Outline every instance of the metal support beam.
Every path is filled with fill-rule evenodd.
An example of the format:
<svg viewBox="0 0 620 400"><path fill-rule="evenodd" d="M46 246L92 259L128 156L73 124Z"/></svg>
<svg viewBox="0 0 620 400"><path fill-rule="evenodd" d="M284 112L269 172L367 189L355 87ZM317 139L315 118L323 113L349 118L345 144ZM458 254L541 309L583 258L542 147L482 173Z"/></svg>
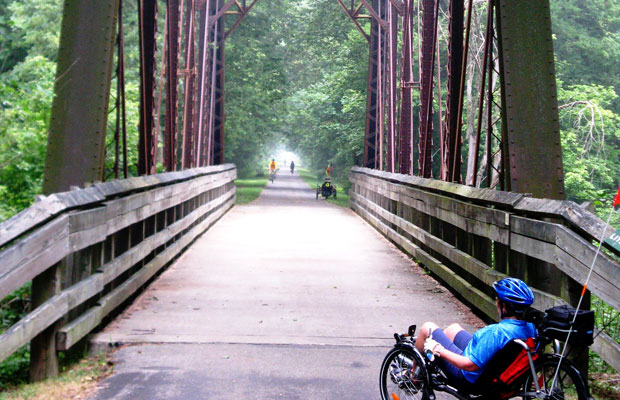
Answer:
<svg viewBox="0 0 620 400"><path fill-rule="evenodd" d="M379 83L378 78L379 39L379 25L376 19L371 19L371 24L369 48L369 56L367 86L367 96L366 119L364 141L364 166L373 169L378 168L378 159L377 154L379 143L377 128L378 110L378 87ZM373 7L378 8L379 2L383 2L386 0L373 0Z"/></svg>
<svg viewBox="0 0 620 400"><path fill-rule="evenodd" d="M113 64L114 43L116 38L115 25L120 0L104 0L96 2L81 0L65 1L59 48L57 69L48 140L43 186L43 192L47 194L69 190L71 186L82 186L86 182L102 180L104 164L109 99Z"/></svg>
<svg viewBox="0 0 620 400"><path fill-rule="evenodd" d="M412 174L412 147L413 139L412 135L413 131L412 110L412 36L413 22L413 0L404 0L402 44L401 99L400 125L399 134L400 143L399 160L399 172L402 174Z"/></svg>
<svg viewBox="0 0 620 400"><path fill-rule="evenodd" d="M182 131L182 159L181 161L182 169L187 169L195 166L195 131L193 122L194 108L194 97L196 81L195 60L195 0L186 0L184 15L184 31L185 43L184 66L183 74L184 78L184 93Z"/></svg>
<svg viewBox="0 0 620 400"><path fill-rule="evenodd" d="M180 11L180 7L179 0L168 0L167 5L167 52L166 56L167 60L166 65L166 103L164 133L164 165L167 171L175 171L177 167L177 127L178 73L180 38L180 29L179 25Z"/></svg>
<svg viewBox="0 0 620 400"><path fill-rule="evenodd" d="M397 113L397 82L398 42L398 9L390 2L388 10L387 55L387 61L388 83L387 95L388 97L387 124L386 147L386 170L389 172L396 172L396 134L398 123L396 115Z"/></svg>
<svg viewBox="0 0 620 400"><path fill-rule="evenodd" d="M225 16L222 16L215 28L218 40L214 51L214 78L212 94L212 108L211 121L212 137L211 146L210 165L224 164L224 143L225 137L224 133L225 115L225 43L224 39L225 33Z"/></svg>
<svg viewBox="0 0 620 400"><path fill-rule="evenodd" d="M95 2L87 0L67 0L64 4L56 75L42 192L48 194L69 190L71 186L80 186L103 178L108 110L113 64L114 45L116 37L115 25L119 7L119 0L103 0ZM54 324L31 340L30 379L36 381L57 375L58 367L56 352L56 333L58 325ZM61 268L58 264L32 280L32 309L40 306L59 291Z"/></svg>
<svg viewBox="0 0 620 400"><path fill-rule="evenodd" d="M449 33L448 56L448 81L444 135L445 142L444 147L445 154L443 155L442 162L446 166L443 170L445 175L441 176L441 180L452 181L455 177L457 182L460 180L460 171L461 161L460 148L461 143L457 138L458 134L459 94L461 83L461 76L463 56L464 0L450 0L449 5Z"/></svg>
<svg viewBox="0 0 620 400"><path fill-rule="evenodd" d="M433 142L432 138L433 128L433 84L437 34L438 8L439 0L423 0L422 5L422 51L420 63L420 98L419 121L418 162L419 175L426 178L432 178L432 154Z"/></svg>
<svg viewBox="0 0 620 400"><path fill-rule="evenodd" d="M143 0L139 0L139 12L140 50L141 63L140 64L140 78L141 84L140 89L141 95L140 99L139 148L138 173L141 175L150 175L156 173L157 149L157 130L154 125L154 114L155 106L154 95L155 85L156 63L155 57L156 51L157 16L157 2Z"/></svg>
<svg viewBox="0 0 620 400"><path fill-rule="evenodd" d="M508 190L521 193L531 193L534 197L560 199L565 197L559 124L549 0L500 0L498 10L501 31L503 74L503 88L506 105L503 109L506 123L506 151L504 155L508 158L509 170L505 171L507 176Z"/></svg>

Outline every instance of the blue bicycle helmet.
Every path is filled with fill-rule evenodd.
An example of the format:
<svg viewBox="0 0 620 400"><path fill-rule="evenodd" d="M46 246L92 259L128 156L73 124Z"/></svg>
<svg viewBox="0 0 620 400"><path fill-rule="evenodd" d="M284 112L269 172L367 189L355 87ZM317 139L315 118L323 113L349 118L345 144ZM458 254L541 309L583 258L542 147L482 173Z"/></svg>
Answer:
<svg viewBox="0 0 620 400"><path fill-rule="evenodd" d="M532 304L534 300L534 296L533 293L526 283L517 278L507 278L494 282L493 286L500 300L519 306L528 306Z"/></svg>

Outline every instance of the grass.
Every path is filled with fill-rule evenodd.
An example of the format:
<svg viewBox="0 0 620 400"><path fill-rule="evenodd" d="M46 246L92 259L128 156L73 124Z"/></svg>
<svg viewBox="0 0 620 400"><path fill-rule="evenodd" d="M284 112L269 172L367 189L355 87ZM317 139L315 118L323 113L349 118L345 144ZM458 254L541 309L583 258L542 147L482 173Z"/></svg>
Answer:
<svg viewBox="0 0 620 400"><path fill-rule="evenodd" d="M350 208L350 198L348 194L348 190L344 190L342 184L337 180L332 180L337 189L337 198L333 199L331 196L327 201L331 203L341 207ZM304 169L297 169L300 176L312 189L316 189L317 185L321 185L325 180L322 178L318 179L318 173L314 173L308 170Z"/></svg>
<svg viewBox="0 0 620 400"><path fill-rule="evenodd" d="M269 183L267 178L253 178L251 179L239 179L235 180L235 185L237 188L237 194L236 205L242 205L247 204L257 199L265 186Z"/></svg>
<svg viewBox="0 0 620 400"><path fill-rule="evenodd" d="M37 400L44 400L85 399L94 393L97 383L112 373L112 363L108 360L106 354L97 356L93 356L82 359L68 366L63 367L63 370L58 377L35 383L27 383L8 388L4 391L0 393L0 400L16 400L20 399Z"/></svg>

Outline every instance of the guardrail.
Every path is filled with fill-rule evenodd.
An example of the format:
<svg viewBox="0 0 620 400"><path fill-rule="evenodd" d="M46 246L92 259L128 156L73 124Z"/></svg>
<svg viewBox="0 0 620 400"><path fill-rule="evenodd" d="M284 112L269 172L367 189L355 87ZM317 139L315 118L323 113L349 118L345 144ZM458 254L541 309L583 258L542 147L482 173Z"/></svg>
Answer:
<svg viewBox="0 0 620 400"><path fill-rule="evenodd" d="M129 298L233 206L236 198L236 190L233 182L237 173L234 164L222 165L93 184L89 187L38 198L34 205L0 225L0 299L29 282L42 276L49 280L52 289L34 309L0 336L0 362L52 325L56 325L55 338L57 351L69 349L99 325L114 310ZM33 301L38 296L33 287Z"/></svg>
<svg viewBox="0 0 620 400"><path fill-rule="evenodd" d="M476 188L440 181L355 167L350 170L351 191L351 207L375 228L422 264L475 307L493 319L498 318L490 284L508 275L519 277L535 288L536 300L534 306L542 310L555 305L573 302L579 295L597 249L598 241L614 233L610 227L604 233L605 223L573 202L531 198L521 194ZM612 258L618 255L617 251L609 246L610 257L600 252L587 288L606 303L620 311L620 265ZM620 371L620 344L601 331L591 349L616 369ZM556 279L548 280L549 273Z"/></svg>

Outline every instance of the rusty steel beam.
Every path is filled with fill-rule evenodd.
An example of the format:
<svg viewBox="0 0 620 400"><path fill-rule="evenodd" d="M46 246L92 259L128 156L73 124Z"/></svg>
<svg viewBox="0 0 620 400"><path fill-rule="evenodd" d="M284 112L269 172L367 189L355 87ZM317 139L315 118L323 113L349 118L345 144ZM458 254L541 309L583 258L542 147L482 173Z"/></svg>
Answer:
<svg viewBox="0 0 620 400"><path fill-rule="evenodd" d="M210 31L209 26L210 10L212 5L216 0L207 0L200 9L199 58L198 87L197 93L198 95L197 103L198 107L197 112L197 125L196 148L197 166L204 166L206 162L205 151L206 140L205 136L206 132L207 120L209 116L208 109L208 101L207 97L208 91L207 86L210 81L210 64L209 59L210 51L208 47Z"/></svg>
<svg viewBox="0 0 620 400"><path fill-rule="evenodd" d="M209 48L209 57L208 103L205 131L205 138L203 150L203 157L205 165L211 165L213 156L214 148L213 144L214 138L214 129L216 90L218 75L218 52L222 40L223 16L221 21L218 19L214 24L209 24L209 37L212 38L212 43ZM220 5L222 0L213 0L211 4L210 12L214 17L218 15Z"/></svg>
<svg viewBox="0 0 620 400"><path fill-rule="evenodd" d="M194 0L186 0L184 15L184 29L185 45L184 70L182 71L184 79L184 95L183 110L182 133L182 158L181 163L182 169L186 169L194 167L195 132L193 123L194 105L194 97L196 81L195 64L195 4Z"/></svg>
<svg viewBox="0 0 620 400"><path fill-rule="evenodd" d="M492 54L492 49L493 33L492 35L493 6L492 1L489 1L489 6L487 12L487 21L483 57L483 64L481 74L481 81L476 130L474 146L474 163L472 181L469 183L476 188L477 182L478 169L479 161L479 150L482 126L485 94L485 87L487 72L487 68L489 68L489 54ZM489 102L487 106L490 111L492 107L492 103ZM489 87L492 87L492 82L489 78ZM487 157L491 157L491 153L488 152ZM493 128L489 125L491 129ZM488 143L490 144L490 139Z"/></svg>
<svg viewBox="0 0 620 400"><path fill-rule="evenodd" d="M387 93L388 99L387 115L386 158L386 170L389 172L396 172L396 141L397 119L396 114L397 100L397 78L398 46L398 9L390 2L388 10L387 57L388 87Z"/></svg>
<svg viewBox="0 0 620 400"><path fill-rule="evenodd" d="M503 55L501 59L503 66L502 91L506 94L504 100L503 114L506 125L506 139L504 155L507 159L509 168L505 170L507 189L518 193L531 193L534 197L557 199L565 198L561 145L559 123L549 0L499 0L497 9Z"/></svg>
<svg viewBox="0 0 620 400"><path fill-rule="evenodd" d="M212 93L212 103L211 126L212 131L211 138L211 148L210 165L224 164L224 159L225 137L224 133L225 117L225 31L225 22L223 16L216 26L217 45L214 51L214 69L213 73L214 79Z"/></svg>
<svg viewBox="0 0 620 400"><path fill-rule="evenodd" d="M179 0L168 0L167 5L167 52L166 56L167 60L166 65L166 102L164 132L164 165L167 171L174 171L177 167L177 119L178 97L178 71L180 39L180 28L179 24L180 12L180 7Z"/></svg>
<svg viewBox="0 0 620 400"><path fill-rule="evenodd" d="M464 105L465 79L466 74L469 45L469 39L471 28L471 23L473 4L473 0L468 0L468 10L463 51L461 69L460 84L458 96L458 104L456 122L456 134L454 138L454 147L456 150L452 162L452 170L451 181L460 183L462 180L460 167L461 163L461 151L460 151L462 143L462 116Z"/></svg>
<svg viewBox="0 0 620 400"><path fill-rule="evenodd" d="M413 140L412 135L413 131L412 110L412 40L413 18L413 0L404 0L402 44L401 79L401 104L399 138L400 142L399 157L399 172L402 174L412 174L412 144Z"/></svg>
<svg viewBox="0 0 620 400"><path fill-rule="evenodd" d="M370 32L369 53L367 84L367 99L364 144L363 166L370 168L377 168L377 161L376 154L378 145L377 130L377 87L378 83L377 76L378 40L378 22L373 18L370 22L371 26ZM373 4L377 4L379 0L373 0Z"/></svg>
<svg viewBox="0 0 620 400"><path fill-rule="evenodd" d="M87 0L66 1L64 5L50 122L42 192L48 194L70 190L71 186L82 186L87 183L103 179L108 112L116 34L115 24L120 0L103 0L95 2ZM30 379L37 381L58 375L58 366L56 348L56 335L59 324L54 324L32 339L30 346ZM59 292L62 282L62 268L57 265L32 280L32 309L37 308Z"/></svg>
<svg viewBox="0 0 620 400"><path fill-rule="evenodd" d="M148 175L156 173L157 141L156 129L154 125L154 119L155 103L154 99L156 64L155 58L156 52L157 12L157 3L152 1L138 0L139 11L140 63L140 104L138 173L141 175Z"/></svg>
<svg viewBox="0 0 620 400"><path fill-rule="evenodd" d="M360 6L353 10L353 3L350 11L342 1L343 0L337 0L338 4L340 5L343 10L355 25L357 30L361 33L368 42L370 41L370 36L365 32L361 26L358 21L359 17L359 9L362 5L360 2Z"/></svg>
<svg viewBox="0 0 620 400"><path fill-rule="evenodd" d="M224 38L224 42L228 37L239 25L247 16L252 9L256 4L259 0L253 0L251 4L248 6L245 5L245 0L244 1L243 6L237 2L237 6L239 10L239 13L237 19L229 29L225 31Z"/></svg>
<svg viewBox="0 0 620 400"><path fill-rule="evenodd" d="M460 150L461 144L457 137L459 98L458 94L460 89L463 52L464 4L463 6L463 0L449 0L449 36L447 69L448 73L446 109L444 127L444 140L445 138L443 161L446 166L441 180L452 181L454 177L460 178L460 172L461 159Z"/></svg>
<svg viewBox="0 0 620 400"><path fill-rule="evenodd" d="M435 57L435 53L437 38L438 4L439 6L439 0L423 0L422 5L422 48L420 64L420 98L419 121L418 160L419 175L426 178L432 178L432 152L433 142L432 138L433 128L433 88Z"/></svg>
<svg viewBox="0 0 620 400"><path fill-rule="evenodd" d="M52 107L42 191L46 194L69 190L70 186L81 186L85 183L104 179L103 175L109 99L113 66L114 45L116 34L115 24L120 0L107 0L94 3L85 0L66 2L62 22L56 77Z"/></svg>

